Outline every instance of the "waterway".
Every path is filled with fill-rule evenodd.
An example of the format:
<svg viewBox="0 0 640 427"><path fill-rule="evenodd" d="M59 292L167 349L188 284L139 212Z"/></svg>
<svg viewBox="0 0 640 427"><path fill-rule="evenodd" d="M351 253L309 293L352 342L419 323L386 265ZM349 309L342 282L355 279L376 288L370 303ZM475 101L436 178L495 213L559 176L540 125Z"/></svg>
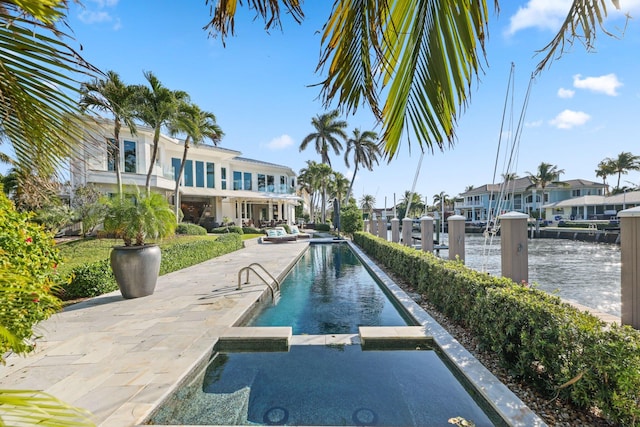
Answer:
<svg viewBox="0 0 640 427"><path fill-rule="evenodd" d="M621 316L621 269L620 246L615 244L587 242L559 239L528 239L529 267L529 282L540 289L560 297L615 316ZM468 267L494 275L501 275L500 237L496 237L492 245L485 246L485 239L482 235L468 234L465 237L465 263ZM439 255L447 260L449 251L441 250ZM449 238L444 233L442 241L446 244Z"/></svg>

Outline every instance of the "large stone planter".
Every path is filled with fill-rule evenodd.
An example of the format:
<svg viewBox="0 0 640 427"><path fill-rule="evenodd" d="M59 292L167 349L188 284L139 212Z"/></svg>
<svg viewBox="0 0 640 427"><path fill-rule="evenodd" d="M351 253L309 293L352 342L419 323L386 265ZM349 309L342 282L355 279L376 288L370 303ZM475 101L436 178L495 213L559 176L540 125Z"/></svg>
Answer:
<svg viewBox="0 0 640 427"><path fill-rule="evenodd" d="M121 246L113 247L110 257L111 267L123 297L128 299L142 297L150 295L154 292L160 268L161 256L161 249L156 245L146 245L142 246Z"/></svg>

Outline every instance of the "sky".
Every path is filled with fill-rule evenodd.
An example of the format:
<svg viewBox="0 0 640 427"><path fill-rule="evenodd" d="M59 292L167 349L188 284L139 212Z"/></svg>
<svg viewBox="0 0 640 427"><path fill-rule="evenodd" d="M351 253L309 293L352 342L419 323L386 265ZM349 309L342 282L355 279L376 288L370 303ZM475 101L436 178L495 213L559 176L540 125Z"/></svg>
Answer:
<svg viewBox="0 0 640 427"><path fill-rule="evenodd" d="M102 70L115 70L127 84L145 84L143 71L152 71L167 88L186 91L200 108L214 113L225 135L219 146L240 151L247 157L285 165L297 172L310 160L321 161L312 144L304 151L298 151L303 138L314 131L311 118L326 112L319 99L322 70L315 72L320 54L322 25L327 21L333 1L307 0L303 5L306 20L300 25L287 15L282 18L283 28L265 32L263 21L253 19L254 12L244 8L236 20L236 35L225 40L210 37L203 28L210 18L210 11L204 0L195 1L83 0L83 6L70 1L69 24L86 60ZM598 162L627 150L640 156L638 140L640 117L640 22L636 19L625 20L625 13L640 18L640 0L620 0L621 11L615 11L610 0L605 0L610 15L604 25L616 38L600 32L592 53L578 42L536 78L532 85L515 163L509 171L524 177L542 162L550 163L565 171L561 179L586 179L601 182L595 175ZM378 207L390 206L415 184L415 191L432 204L434 195L443 192L454 197L469 187L490 183L504 171L504 151L498 152L499 139L504 146L515 129L501 126L511 66L515 63L512 120L519 120L530 77L541 57L535 54L553 38L569 8L570 0L501 1L499 14L491 9L486 65L471 89L470 101L459 117L454 148L426 153L419 167L421 149L403 140L398 157L388 163L385 159L372 171L358 170L353 191L357 200L364 194L374 195ZM355 129L381 131L367 107L362 105L354 115L340 117L348 122L348 135ZM347 168L341 155L330 158L333 168L350 178L353 171ZM621 185L640 185L640 173L634 172L622 177Z"/></svg>

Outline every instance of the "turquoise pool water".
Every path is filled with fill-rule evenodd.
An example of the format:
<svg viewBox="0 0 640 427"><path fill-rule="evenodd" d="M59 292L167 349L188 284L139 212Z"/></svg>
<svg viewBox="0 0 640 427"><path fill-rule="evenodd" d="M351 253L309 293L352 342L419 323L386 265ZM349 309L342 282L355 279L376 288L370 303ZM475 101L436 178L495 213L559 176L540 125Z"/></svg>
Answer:
<svg viewBox="0 0 640 427"><path fill-rule="evenodd" d="M496 425L483 411L433 350L421 350L363 351L359 345L328 346L308 345L293 345L288 352L254 353L218 353L209 366L189 386L182 389L175 397L176 402L165 405L152 421L156 424L192 425L243 425L394 426L447 426L449 418L462 417L479 427Z"/></svg>
<svg viewBox="0 0 640 427"><path fill-rule="evenodd" d="M295 265L281 284L281 296L277 305L266 306L252 318L246 322L244 326L291 326L294 334L310 334L315 335L357 333L359 326L404 326L411 323L410 319L403 315L387 296L378 283L347 244L313 244Z"/></svg>

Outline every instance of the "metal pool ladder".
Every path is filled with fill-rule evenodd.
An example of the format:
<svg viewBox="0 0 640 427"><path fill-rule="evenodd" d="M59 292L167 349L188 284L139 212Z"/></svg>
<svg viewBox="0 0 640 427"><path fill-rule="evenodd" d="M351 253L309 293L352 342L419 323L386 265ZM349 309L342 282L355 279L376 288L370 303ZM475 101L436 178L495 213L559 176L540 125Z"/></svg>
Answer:
<svg viewBox="0 0 640 427"><path fill-rule="evenodd" d="M249 284L249 273L252 271L268 286L271 291L272 298L275 303L276 299L276 292L280 290L280 285L279 281L264 268L261 264L257 263L253 263L240 269L238 273L238 285L237 290L242 290L242 285L241 276L244 271L246 271L246 280L243 284ZM276 287L275 289L271 286L271 282L269 282L261 275L259 271L256 271L255 266L260 267L261 270L268 275L271 280L275 283Z"/></svg>

